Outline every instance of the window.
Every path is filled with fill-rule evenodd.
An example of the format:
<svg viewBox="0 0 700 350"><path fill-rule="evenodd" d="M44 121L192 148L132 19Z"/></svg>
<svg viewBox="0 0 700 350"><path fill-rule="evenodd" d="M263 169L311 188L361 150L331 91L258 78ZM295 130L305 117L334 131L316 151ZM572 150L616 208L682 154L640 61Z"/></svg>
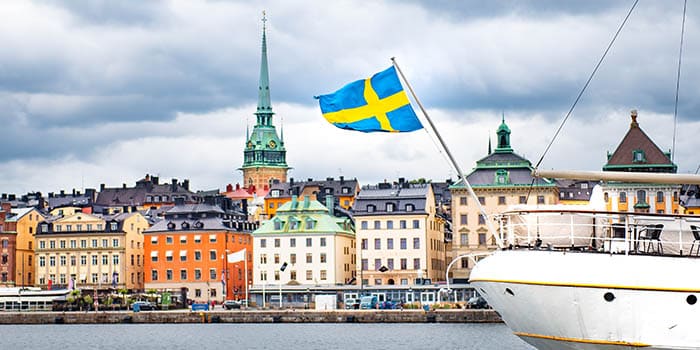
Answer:
<svg viewBox="0 0 700 350"><path fill-rule="evenodd" d="M294 219L290 219L289 224L289 229L292 230L297 230L299 227L299 223L298 221Z"/></svg>
<svg viewBox="0 0 700 350"><path fill-rule="evenodd" d="M194 238L194 243L198 243L197 244L201 243L201 235L195 235Z"/></svg>
<svg viewBox="0 0 700 350"><path fill-rule="evenodd" d="M498 204L501 205L505 205L506 203L506 197L504 196L499 196L498 199Z"/></svg>
<svg viewBox="0 0 700 350"><path fill-rule="evenodd" d="M116 222L112 222L111 224L110 222L110 227L111 231L117 231L118 229L118 224Z"/></svg>
<svg viewBox="0 0 700 350"><path fill-rule="evenodd" d="M361 269L364 271L368 270L368 259L362 259L361 262Z"/></svg>
<svg viewBox="0 0 700 350"><path fill-rule="evenodd" d="M306 256L306 263L312 263L313 259L312 258L312 253L307 253Z"/></svg>
<svg viewBox="0 0 700 350"><path fill-rule="evenodd" d="M374 249L377 250L381 250L381 240L380 238L376 238L374 241Z"/></svg>
<svg viewBox="0 0 700 350"><path fill-rule="evenodd" d="M187 261L187 251L185 250L180 250L180 261L183 262Z"/></svg>
<svg viewBox="0 0 700 350"><path fill-rule="evenodd" d="M306 238L306 247L312 247L312 238Z"/></svg>
<svg viewBox="0 0 700 350"><path fill-rule="evenodd" d="M406 220L400 220L400 229L406 229L407 227L407 225Z"/></svg>
<svg viewBox="0 0 700 350"><path fill-rule="evenodd" d="M151 278L153 281L157 281L158 279L158 271L154 269L151 272Z"/></svg>
<svg viewBox="0 0 700 350"><path fill-rule="evenodd" d="M420 270L421 268L420 259L418 258L414 258L414 264L413 268L416 270Z"/></svg>
<svg viewBox="0 0 700 350"><path fill-rule="evenodd" d="M386 223L387 227L385 228L389 229L393 229L393 220L388 220Z"/></svg>
<svg viewBox="0 0 700 350"><path fill-rule="evenodd" d="M418 229L420 228L420 224L419 220L413 220L413 227L414 229Z"/></svg>
<svg viewBox="0 0 700 350"><path fill-rule="evenodd" d="M216 243L217 241L217 236L215 234L211 234L209 237L210 244L211 243Z"/></svg>
<svg viewBox="0 0 700 350"><path fill-rule="evenodd" d="M279 220L275 220L274 223L274 230L280 230L282 229L283 223Z"/></svg>
<svg viewBox="0 0 700 350"><path fill-rule="evenodd" d="M381 259L377 258L374 261L374 270L378 271L379 269L380 271L381 265Z"/></svg>
<svg viewBox="0 0 700 350"><path fill-rule="evenodd" d="M463 196L459 197L459 204L463 206L466 206L467 204L467 198L466 196Z"/></svg>
<svg viewBox="0 0 700 350"><path fill-rule="evenodd" d="M113 265L119 265L119 255L113 255L113 261Z"/></svg>
<svg viewBox="0 0 700 350"><path fill-rule="evenodd" d="M483 214L479 214L478 224L481 225L485 225L486 221L485 216L484 218Z"/></svg>
<svg viewBox="0 0 700 350"><path fill-rule="evenodd" d="M215 268L211 268L210 270L210 274L209 279L214 280L216 280L217 276L217 272Z"/></svg>
<svg viewBox="0 0 700 350"><path fill-rule="evenodd" d="M375 212L376 208L374 205L368 205L367 208L367 212Z"/></svg>
<svg viewBox="0 0 700 350"><path fill-rule="evenodd" d="M158 252L156 251L152 251L151 254L151 261L153 262L157 262L158 260Z"/></svg>
<svg viewBox="0 0 700 350"><path fill-rule="evenodd" d="M85 248L87 248L87 240L81 240L80 243L80 247L84 249Z"/></svg>
<svg viewBox="0 0 700 350"><path fill-rule="evenodd" d="M402 250L406 250L407 248L407 239L405 238L401 238L400 241L400 249Z"/></svg>
<svg viewBox="0 0 700 350"><path fill-rule="evenodd" d="M633 150L633 162L636 163L641 163L646 161L644 151L640 150Z"/></svg>
<svg viewBox="0 0 700 350"><path fill-rule="evenodd" d="M361 242L361 249L363 250L367 250L368 248L368 240L364 238L363 238Z"/></svg>
<svg viewBox="0 0 700 350"><path fill-rule="evenodd" d="M638 190L640 191L637 191L637 203L642 204L646 204L646 191L642 190Z"/></svg>
<svg viewBox="0 0 700 350"><path fill-rule="evenodd" d="M461 214L460 217L460 224L463 225L467 225L468 223L467 218L468 218L467 214Z"/></svg>
<svg viewBox="0 0 700 350"><path fill-rule="evenodd" d="M400 261L400 266L401 270L406 270L407 268L407 259L405 258L401 258Z"/></svg>
<svg viewBox="0 0 700 350"><path fill-rule="evenodd" d="M481 205L485 205L485 197L481 196L478 197L479 202Z"/></svg>
<svg viewBox="0 0 700 350"><path fill-rule="evenodd" d="M381 228L381 224L379 220L375 220L374 223L374 229L379 229Z"/></svg>
<svg viewBox="0 0 700 350"><path fill-rule="evenodd" d="M195 269L194 272L194 279L197 280L201 280L201 269Z"/></svg>
<svg viewBox="0 0 700 350"><path fill-rule="evenodd" d="M53 250L54 249L56 249L56 242L52 240L53 241L49 241L49 248Z"/></svg>
<svg viewBox="0 0 700 350"><path fill-rule="evenodd" d="M45 249L46 247L45 241L39 241L39 249Z"/></svg>
<svg viewBox="0 0 700 350"><path fill-rule="evenodd" d="M171 251L167 251L165 252L166 260L166 261L171 262L173 261L173 252Z"/></svg>
<svg viewBox="0 0 700 350"><path fill-rule="evenodd" d="M462 258L460 262L461 264L461 268L465 268L463 269L469 268L469 258Z"/></svg>
<svg viewBox="0 0 700 350"><path fill-rule="evenodd" d="M115 248L119 247L119 239L113 239L112 244L113 247Z"/></svg>
<svg viewBox="0 0 700 350"><path fill-rule="evenodd" d="M621 203L626 203L627 201L627 199L626 192L620 192L619 197L620 204Z"/></svg>
<svg viewBox="0 0 700 350"><path fill-rule="evenodd" d="M98 256L96 255L92 255L91 257L91 261L92 265L97 265L98 263Z"/></svg>
<svg viewBox="0 0 700 350"><path fill-rule="evenodd" d="M68 232L72 231L72 226L71 224L67 224L66 227L66 231L70 231Z"/></svg>
<svg viewBox="0 0 700 350"><path fill-rule="evenodd" d="M197 261L201 261L202 259L201 255L201 251L196 250L195 252L194 250L194 260Z"/></svg>
<svg viewBox="0 0 700 350"><path fill-rule="evenodd" d="M180 272L180 279L183 280L187 280L187 270L185 269L181 269Z"/></svg>
<svg viewBox="0 0 700 350"><path fill-rule="evenodd" d="M210 261L215 261L217 258L216 250L210 250Z"/></svg>
<svg viewBox="0 0 700 350"><path fill-rule="evenodd" d="M104 265L108 265L108 257L109 256L105 255L100 256L102 257L102 264Z"/></svg>
<svg viewBox="0 0 700 350"><path fill-rule="evenodd" d="M387 267L389 270L393 270L394 268L394 259L392 258L388 258L387 261Z"/></svg>
<svg viewBox="0 0 700 350"><path fill-rule="evenodd" d="M468 246L468 234L466 233L461 233L460 236L460 245L463 246Z"/></svg>
<svg viewBox="0 0 700 350"><path fill-rule="evenodd" d="M297 278L297 274L295 270L290 270L290 280L295 281Z"/></svg>
<svg viewBox="0 0 700 350"><path fill-rule="evenodd" d="M327 257L326 253L321 253L320 256L320 262L322 263L326 263L327 261Z"/></svg>
<svg viewBox="0 0 700 350"><path fill-rule="evenodd" d="M311 270L306 270L306 280L310 280L309 281L313 279L313 271Z"/></svg>
<svg viewBox="0 0 700 350"><path fill-rule="evenodd" d="M70 259L70 265L72 266L76 266L77 262L76 256L71 256Z"/></svg>
<svg viewBox="0 0 700 350"><path fill-rule="evenodd" d="M393 250L394 248L394 242L393 238L388 238L387 241L387 249L389 250Z"/></svg>
<svg viewBox="0 0 700 350"><path fill-rule="evenodd" d="M40 256L39 259L39 266L42 267L46 266L46 261L44 256Z"/></svg>
<svg viewBox="0 0 700 350"><path fill-rule="evenodd" d="M412 204L406 204L405 207L405 211L408 212L413 212L415 210L415 206Z"/></svg>
<svg viewBox="0 0 700 350"><path fill-rule="evenodd" d="M167 236L166 239L166 244L173 244L173 237L171 236Z"/></svg>
<svg viewBox="0 0 700 350"><path fill-rule="evenodd" d="M420 249L420 238L416 237L414 238L413 239L413 248L416 249Z"/></svg>
<svg viewBox="0 0 700 350"><path fill-rule="evenodd" d="M275 238L274 241L274 247L279 248L281 244L280 240L279 238Z"/></svg>
<svg viewBox="0 0 700 350"><path fill-rule="evenodd" d="M326 247L326 239L325 237L321 237L320 240L320 246L322 247Z"/></svg>
<svg viewBox="0 0 700 350"><path fill-rule="evenodd" d="M182 244L186 244L187 242L187 236L183 235L181 235L180 238L180 243Z"/></svg>
<svg viewBox="0 0 700 350"><path fill-rule="evenodd" d="M262 248L266 248L266 239L260 239L260 247Z"/></svg>
<svg viewBox="0 0 700 350"><path fill-rule="evenodd" d="M656 195L656 202L659 203L663 203L664 201L664 195L662 191L658 191Z"/></svg>
<svg viewBox="0 0 700 350"><path fill-rule="evenodd" d="M327 270L321 270L320 273L320 279L323 280L327 280Z"/></svg>
<svg viewBox="0 0 700 350"><path fill-rule="evenodd" d="M280 279L280 272L279 270L275 270L274 273L274 279L275 281L279 281Z"/></svg>
<svg viewBox="0 0 700 350"><path fill-rule="evenodd" d="M81 256L80 257L80 263L82 266L87 265L87 256L83 255Z"/></svg>
<svg viewBox="0 0 700 350"><path fill-rule="evenodd" d="M65 240L61 240L59 243L59 247L62 249L65 249L66 247L66 242ZM8 241L4 240L6 241L3 241L3 247L6 248L8 247L6 246Z"/></svg>
<svg viewBox="0 0 700 350"><path fill-rule="evenodd" d="M104 248L108 247L108 239L102 239L102 247Z"/></svg>
<svg viewBox="0 0 700 350"><path fill-rule="evenodd" d="M538 195L537 198L537 204L545 204L545 197L542 195Z"/></svg>
<svg viewBox="0 0 700 350"><path fill-rule="evenodd" d="M280 258L279 254L275 253L277 254L274 254L274 264L279 264L280 260Z"/></svg>
<svg viewBox="0 0 700 350"><path fill-rule="evenodd" d="M290 238L290 247L296 247L296 238Z"/></svg>
<svg viewBox="0 0 700 350"><path fill-rule="evenodd" d="M166 280L172 280L173 278L173 271L171 269L167 269L166 272Z"/></svg>
<svg viewBox="0 0 700 350"><path fill-rule="evenodd" d="M311 230L315 227L314 226L315 221L307 218L305 224L305 229L307 230Z"/></svg>
<svg viewBox="0 0 700 350"><path fill-rule="evenodd" d="M295 253L291 253L290 256L290 263L292 264L296 264L296 255Z"/></svg>
<svg viewBox="0 0 700 350"><path fill-rule="evenodd" d="M394 203L386 203L386 211L388 212L392 212L394 211L394 207L395 207Z"/></svg>
<svg viewBox="0 0 700 350"><path fill-rule="evenodd" d="M368 222L366 221L361 221L361 227L363 230L367 230L368 228Z"/></svg>
<svg viewBox="0 0 700 350"><path fill-rule="evenodd" d="M481 246L485 246L486 244L486 233L480 233L478 234L479 244Z"/></svg>

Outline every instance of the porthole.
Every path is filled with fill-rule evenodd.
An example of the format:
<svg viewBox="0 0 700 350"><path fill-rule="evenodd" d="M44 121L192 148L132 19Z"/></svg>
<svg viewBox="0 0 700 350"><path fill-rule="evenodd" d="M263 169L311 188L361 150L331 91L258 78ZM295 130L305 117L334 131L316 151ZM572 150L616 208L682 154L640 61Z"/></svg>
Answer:
<svg viewBox="0 0 700 350"><path fill-rule="evenodd" d="M505 292L508 294L512 296L514 296L514 292L509 288L507 288L506 287Z"/></svg>
<svg viewBox="0 0 700 350"><path fill-rule="evenodd" d="M697 298L696 296L691 294L686 299L686 300L689 305L693 305L696 304L697 300Z"/></svg>
<svg viewBox="0 0 700 350"><path fill-rule="evenodd" d="M606 292L604 295L604 299L609 302L612 302L615 298L614 294L610 292Z"/></svg>

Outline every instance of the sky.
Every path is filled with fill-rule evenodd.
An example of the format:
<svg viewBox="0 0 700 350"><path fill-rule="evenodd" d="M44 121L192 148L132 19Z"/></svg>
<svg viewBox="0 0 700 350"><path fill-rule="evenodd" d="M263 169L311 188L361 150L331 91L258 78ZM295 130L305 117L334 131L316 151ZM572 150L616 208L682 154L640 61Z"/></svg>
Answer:
<svg viewBox="0 0 700 350"><path fill-rule="evenodd" d="M259 75L263 9L266 13L271 96L276 128L283 131L290 177L297 179L336 177L357 178L362 185L403 178L442 181L457 176L432 134L424 130L397 134L366 134L338 129L324 121L314 96L332 92L346 84L388 68L394 56L463 171L470 172L477 160L487 155L489 138L495 143L495 133L503 116L511 131L513 150L536 164L634 1L450 1L446 0L320 1L106 1L31 0L1 2L0 13L0 192L17 194L129 185L151 173L166 181L189 179L193 190L225 189L227 184L241 183L246 128L254 125ZM700 80L700 6L691 1L687 10L677 117L674 112L683 1L640 1L591 83L539 166L544 169L600 170L629 128L631 109L639 110L639 125L663 151L673 150L679 173L694 173L700 164L695 152L700 146L700 91L694 83Z"/></svg>

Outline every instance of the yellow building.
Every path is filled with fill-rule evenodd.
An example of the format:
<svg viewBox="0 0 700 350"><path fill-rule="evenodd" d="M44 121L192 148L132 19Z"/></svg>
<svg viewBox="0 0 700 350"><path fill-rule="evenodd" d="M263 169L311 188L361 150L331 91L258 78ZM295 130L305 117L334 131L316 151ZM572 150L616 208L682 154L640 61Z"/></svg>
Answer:
<svg viewBox="0 0 700 350"><path fill-rule="evenodd" d="M35 270L34 265L34 260L35 234L38 223L44 220L44 216L37 210L32 208L11 209L12 217L7 220L16 222L16 245L15 260L16 258L15 282L17 286L32 286L34 283Z"/></svg>
<svg viewBox="0 0 700 350"><path fill-rule="evenodd" d="M40 223L35 237L36 243L35 262L36 270L35 285L46 288L50 285L68 286L71 280L77 288L92 289L126 288L133 291L143 290L144 282L143 268L144 264L143 233L150 226L147 220L138 212L107 216L78 213L61 217L53 217Z"/></svg>
<svg viewBox="0 0 700 350"><path fill-rule="evenodd" d="M498 140L497 148L476 163L476 167L467 175L467 179L475 192L481 205L489 216L504 211L510 206L521 204L533 205L558 204L558 188L556 182L546 179L535 179L531 176L532 168L530 161L515 153L510 145L510 130L503 120L497 131ZM486 222L487 218L482 216L479 206L460 180L450 187L452 202L452 225L453 229L452 256L456 257L466 254L492 251L497 248L495 239L490 236ZM473 266L469 259L464 257L449 270L451 278L461 281L466 281ZM498 225L494 221L493 226L497 229Z"/></svg>

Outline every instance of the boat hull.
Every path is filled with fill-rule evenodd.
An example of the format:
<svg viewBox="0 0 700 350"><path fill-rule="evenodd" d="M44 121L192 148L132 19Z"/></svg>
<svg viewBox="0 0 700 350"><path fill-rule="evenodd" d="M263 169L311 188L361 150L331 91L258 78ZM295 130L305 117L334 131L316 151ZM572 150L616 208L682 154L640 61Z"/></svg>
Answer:
<svg viewBox="0 0 700 350"><path fill-rule="evenodd" d="M470 279L479 292L500 315L515 334L539 349L700 349L700 334L697 330L700 323L700 285L700 259L677 257L525 250L497 252L479 262L472 272Z"/></svg>

